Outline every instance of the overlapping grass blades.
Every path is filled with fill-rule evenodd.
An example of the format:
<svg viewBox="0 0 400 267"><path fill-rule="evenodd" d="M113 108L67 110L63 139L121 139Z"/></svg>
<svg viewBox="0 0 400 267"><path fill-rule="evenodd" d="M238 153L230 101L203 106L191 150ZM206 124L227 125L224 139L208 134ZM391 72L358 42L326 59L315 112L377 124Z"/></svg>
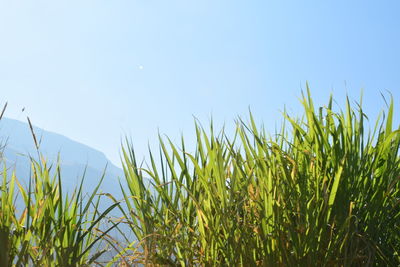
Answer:
<svg viewBox="0 0 400 267"><path fill-rule="evenodd" d="M125 176L120 185L124 204L120 205L115 196L106 195L116 203L101 209L99 203L104 196L98 192L100 184L86 197L83 193L83 181L72 193L63 192L58 164L50 165L39 155L38 160L31 158L32 174L27 185L22 185L14 174L4 166L0 181L0 266L88 266L95 263L105 250L97 246L102 239L120 251L106 266L138 264L176 266L400 266L400 128L394 125L393 99L370 131L360 102L354 109L347 98L345 111L334 111L332 96L326 106L316 109L308 90L301 100L304 108L304 116L298 119L285 112L282 129L273 135L268 135L263 128L258 128L251 114L247 123L238 118L234 134L228 137L224 130L215 133L212 123L209 131L195 123L196 147L193 152L187 151L183 137L179 145L160 137L159 156L150 151L147 164L137 162L132 143L127 141L122 150L122 159ZM124 216L99 227L103 219L117 206ZM114 228L125 236L126 247L111 235ZM124 222L133 232L134 238L120 225ZM36 147L38 141L33 134Z"/></svg>
<svg viewBox="0 0 400 267"><path fill-rule="evenodd" d="M127 207L122 209L138 241L132 243L133 257L147 264L162 264L187 266L200 265L209 266L236 265L251 266L398 266L400 262L400 162L399 154L400 138L400 128L393 129L393 99L389 105L387 113L377 121L373 131L365 130L367 116L363 113L361 102L354 110L348 99L345 111L334 112L331 97L327 105L316 110L309 92L303 96L304 117L300 119L284 113L285 122L280 133L270 136L263 130L258 129L251 115L248 123L239 120L234 136L230 138L222 131L216 135L212 128L208 133L196 124L197 146L193 153L186 152L183 138L179 146L160 137L159 165L150 150L148 166L138 166L131 142L127 142L123 149L123 163L127 187L121 186ZM150 177L151 186L144 182Z"/></svg>
<svg viewBox="0 0 400 267"><path fill-rule="evenodd" d="M100 183L87 198L83 196L82 189L82 182L71 195L62 192L60 173L57 164L56 171L52 171L52 167L43 159L39 162L31 158L32 170L32 176L27 187L22 186L18 181L13 173L8 180L9 171L5 168L2 174L0 201L0 266L88 266L104 253L100 248L97 252L93 252L94 247L112 228L101 232L97 231L100 222L118 203L114 204L100 212L99 206L100 198L97 194ZM23 203L16 203L17 193L22 197Z"/></svg>

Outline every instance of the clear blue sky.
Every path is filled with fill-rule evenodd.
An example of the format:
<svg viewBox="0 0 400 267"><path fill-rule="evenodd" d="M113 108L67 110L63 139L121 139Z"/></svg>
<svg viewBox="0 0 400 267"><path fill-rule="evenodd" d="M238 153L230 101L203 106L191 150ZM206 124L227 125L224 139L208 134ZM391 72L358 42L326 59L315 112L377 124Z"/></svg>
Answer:
<svg viewBox="0 0 400 267"><path fill-rule="evenodd" d="M144 155L147 143L154 144L158 129L175 139L182 133L192 135L194 114L206 124L212 113L216 123L230 127L237 115L246 116L249 105L258 120L262 120L271 132L281 120L280 110L286 105L294 114L300 110L298 100L301 88L309 81L316 103L324 104L332 91L341 106L347 92L354 101L359 99L360 89L364 88L364 103L368 114L375 115L384 105L379 92L391 91L397 105L397 115L400 108L400 1L270 1L146 0L84 1L24 0L12 1L0 0L0 103L10 102L6 116L22 120L28 115L36 125L59 133L103 151L112 161L118 163L120 140L126 134L132 136L139 155Z"/></svg>

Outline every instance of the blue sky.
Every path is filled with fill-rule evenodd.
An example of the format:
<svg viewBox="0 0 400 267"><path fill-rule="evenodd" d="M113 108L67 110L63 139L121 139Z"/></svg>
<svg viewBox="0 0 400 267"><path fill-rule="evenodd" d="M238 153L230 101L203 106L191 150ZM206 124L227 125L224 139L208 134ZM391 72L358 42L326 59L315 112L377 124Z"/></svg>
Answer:
<svg viewBox="0 0 400 267"><path fill-rule="evenodd" d="M198 117L206 125L212 115L218 125L234 126L234 119L239 115L246 116L249 105L258 120L263 122L272 133L281 120L281 111L285 105L293 114L301 111L298 100L307 80L317 104L325 104L331 92L342 107L346 93L354 100L358 100L362 87L366 112L373 118L384 105L380 92L391 91L399 110L400 100L400 21L398 1L213 1L174 0L56 1L10 1L0 0L0 103L9 102L6 116L22 120L28 115L35 124L45 129L59 133L103 151L113 162L118 163L121 137L127 134L133 138L138 155L144 155L148 142L155 147L158 129L176 140L182 134L190 137L193 132L193 116Z"/></svg>

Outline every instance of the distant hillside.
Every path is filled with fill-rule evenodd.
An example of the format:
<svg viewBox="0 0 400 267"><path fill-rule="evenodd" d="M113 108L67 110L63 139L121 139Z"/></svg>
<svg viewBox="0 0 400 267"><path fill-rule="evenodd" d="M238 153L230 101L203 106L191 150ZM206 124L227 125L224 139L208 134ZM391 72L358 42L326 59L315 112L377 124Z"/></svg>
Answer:
<svg viewBox="0 0 400 267"><path fill-rule="evenodd" d="M105 178L101 187L103 192L111 193L119 197L120 195L119 191L118 178L123 175L122 170L111 163L103 153L88 146L72 140L62 135L46 131L34 126L34 131L40 144L40 152L51 162L56 163L58 155L60 154L62 183L68 190L76 186L83 174L86 167L85 184L86 191L90 191L98 182L107 166ZM29 156L36 158L38 154L36 150L31 132L28 124L23 122L3 117L0 121L0 143L4 145L3 154L8 168L16 171L18 179L24 183L28 181L30 171Z"/></svg>

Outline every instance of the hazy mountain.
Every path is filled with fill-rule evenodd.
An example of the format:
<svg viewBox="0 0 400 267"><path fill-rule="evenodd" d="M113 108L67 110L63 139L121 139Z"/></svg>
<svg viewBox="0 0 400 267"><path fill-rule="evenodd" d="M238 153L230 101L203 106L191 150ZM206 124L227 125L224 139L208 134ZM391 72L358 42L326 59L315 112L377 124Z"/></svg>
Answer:
<svg viewBox="0 0 400 267"><path fill-rule="evenodd" d="M33 127L36 136L39 143L39 150L49 163L56 164L59 156L60 161L61 179L64 192L70 192L79 185L83 175L85 173L83 192L91 193L105 172L105 176L99 191L106 193L111 193L117 200L123 199L118 179L123 177L123 171L111 163L102 152L80 143L72 140L62 135L40 129L39 127ZM38 160L38 154L29 125L30 124L3 117L0 121L0 148L0 155L6 164L9 174L14 170L19 181L26 186L29 180L30 172L30 157ZM114 202L104 196L99 207L100 211L104 210ZM108 261L118 253L113 250L101 256L101 260ZM119 228L127 236L133 238L130 229L127 225L120 224ZM117 240L123 240L121 235L116 229L109 233ZM121 217L122 215L118 209L114 209L109 215L115 217ZM17 199L17 207L22 204L22 199ZM106 243L99 242L101 248L105 247ZM0 164L0 168L3 168L3 164ZM121 183L125 184L123 178Z"/></svg>
<svg viewBox="0 0 400 267"><path fill-rule="evenodd" d="M72 140L62 135L46 131L34 126L34 131L40 146L40 152L47 158L48 162L56 163L58 155L60 156L62 182L66 189L74 188L77 185L86 169L85 180L85 191L91 191L98 182L105 170L106 174L101 188L103 192L112 193L119 197L120 193L118 181L118 177L122 177L123 173L121 169L112 164L103 153L88 146ZM29 157L38 158L38 153L36 149L28 123L6 118L0 119L0 143L4 145L3 154L8 168L15 170L19 180L26 183L30 174L30 170Z"/></svg>

